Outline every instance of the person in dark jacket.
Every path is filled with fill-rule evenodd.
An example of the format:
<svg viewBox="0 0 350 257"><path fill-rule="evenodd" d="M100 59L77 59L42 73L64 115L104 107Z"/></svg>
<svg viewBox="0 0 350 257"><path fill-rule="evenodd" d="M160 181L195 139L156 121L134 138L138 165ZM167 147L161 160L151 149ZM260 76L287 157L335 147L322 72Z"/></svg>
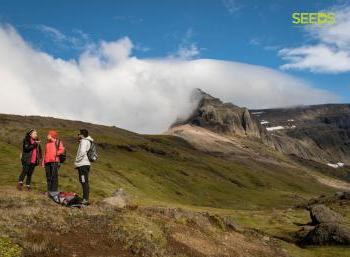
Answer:
<svg viewBox="0 0 350 257"><path fill-rule="evenodd" d="M18 182L18 189L21 190L23 189L23 182L26 177L26 187L28 191L31 191L31 183L32 175L34 171L36 166L38 166L40 162L42 157L42 153L40 143L37 132L35 129L30 129L26 134L24 139L23 140L23 145L21 161L22 163L22 171L19 177Z"/></svg>

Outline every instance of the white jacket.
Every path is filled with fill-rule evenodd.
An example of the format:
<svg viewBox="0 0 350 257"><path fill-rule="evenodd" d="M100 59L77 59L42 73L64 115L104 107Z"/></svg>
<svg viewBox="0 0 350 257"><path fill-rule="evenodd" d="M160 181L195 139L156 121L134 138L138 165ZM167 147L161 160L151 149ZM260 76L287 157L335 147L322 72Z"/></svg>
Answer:
<svg viewBox="0 0 350 257"><path fill-rule="evenodd" d="M91 142L93 142L93 139L89 136L86 138L84 138L80 140L79 149L78 147L77 155L75 161L75 166L78 167L89 165L90 166L91 164L88 158L87 153L89 150L91 146Z"/></svg>

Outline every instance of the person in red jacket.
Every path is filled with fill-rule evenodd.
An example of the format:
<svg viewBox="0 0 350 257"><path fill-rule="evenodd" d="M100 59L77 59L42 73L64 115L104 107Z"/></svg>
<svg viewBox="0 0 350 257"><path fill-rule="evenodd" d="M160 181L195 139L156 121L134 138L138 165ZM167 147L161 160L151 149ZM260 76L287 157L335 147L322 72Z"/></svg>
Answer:
<svg viewBox="0 0 350 257"><path fill-rule="evenodd" d="M58 133L53 130L48 132L45 148L43 162L45 169L47 181L47 190L48 194L52 197L58 195L58 172L60 165L60 160L59 156L65 152L65 149L61 140L58 139Z"/></svg>

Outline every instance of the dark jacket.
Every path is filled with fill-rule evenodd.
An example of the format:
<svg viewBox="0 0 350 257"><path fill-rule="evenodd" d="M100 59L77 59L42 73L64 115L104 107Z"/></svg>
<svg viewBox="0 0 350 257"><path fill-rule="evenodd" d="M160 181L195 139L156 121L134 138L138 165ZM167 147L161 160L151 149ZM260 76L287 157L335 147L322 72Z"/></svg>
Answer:
<svg viewBox="0 0 350 257"><path fill-rule="evenodd" d="M29 135L25 135L27 136L23 139L23 145L21 161L22 161L22 164L31 164L32 155L33 151L37 149L37 156L35 165L38 166L42 158L42 153L41 146L35 142L33 144Z"/></svg>

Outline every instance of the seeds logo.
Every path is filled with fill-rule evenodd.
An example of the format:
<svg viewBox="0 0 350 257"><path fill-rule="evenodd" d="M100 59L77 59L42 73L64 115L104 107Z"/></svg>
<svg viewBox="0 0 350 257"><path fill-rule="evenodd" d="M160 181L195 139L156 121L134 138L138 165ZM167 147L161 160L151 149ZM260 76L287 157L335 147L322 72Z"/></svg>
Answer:
<svg viewBox="0 0 350 257"><path fill-rule="evenodd" d="M321 25L319 26L327 25L331 25L336 23L336 18L335 13L319 12L296 12L292 13L292 23L296 25Z"/></svg>

